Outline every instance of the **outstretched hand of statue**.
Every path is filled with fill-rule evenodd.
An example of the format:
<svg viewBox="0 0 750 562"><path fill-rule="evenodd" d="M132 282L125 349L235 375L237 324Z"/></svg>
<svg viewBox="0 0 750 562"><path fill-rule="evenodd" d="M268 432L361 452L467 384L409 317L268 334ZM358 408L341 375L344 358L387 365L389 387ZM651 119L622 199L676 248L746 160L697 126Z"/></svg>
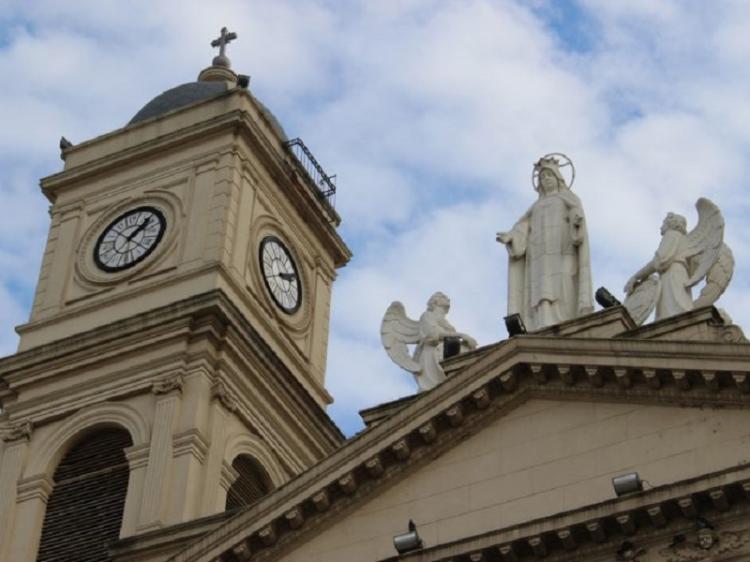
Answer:
<svg viewBox="0 0 750 562"><path fill-rule="evenodd" d="M496 241L505 245L509 244L512 240L512 236L511 233L507 232L498 232L496 236Z"/></svg>
<svg viewBox="0 0 750 562"><path fill-rule="evenodd" d="M642 280L641 278L634 275L629 279L624 288L624 293L625 291L626 296L630 296L638 285Z"/></svg>

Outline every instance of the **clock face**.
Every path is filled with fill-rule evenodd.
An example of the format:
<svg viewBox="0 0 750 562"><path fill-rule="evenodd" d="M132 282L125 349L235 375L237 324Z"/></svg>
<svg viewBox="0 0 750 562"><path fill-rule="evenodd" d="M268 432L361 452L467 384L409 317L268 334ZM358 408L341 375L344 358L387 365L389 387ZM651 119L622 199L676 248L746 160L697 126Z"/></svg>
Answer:
<svg viewBox="0 0 750 562"><path fill-rule="evenodd" d="M161 240L166 229L166 221L163 214L154 207L142 206L128 211L116 218L107 226L99 237L94 248L94 261L99 268L106 272L117 272L132 267L146 258L154 251Z"/></svg>
<svg viewBox="0 0 750 562"><path fill-rule="evenodd" d="M266 286L276 304L285 313L292 314L298 310L301 304L302 292L301 283L296 265L289 251L280 239L274 236L267 236L262 240L259 251L261 269Z"/></svg>

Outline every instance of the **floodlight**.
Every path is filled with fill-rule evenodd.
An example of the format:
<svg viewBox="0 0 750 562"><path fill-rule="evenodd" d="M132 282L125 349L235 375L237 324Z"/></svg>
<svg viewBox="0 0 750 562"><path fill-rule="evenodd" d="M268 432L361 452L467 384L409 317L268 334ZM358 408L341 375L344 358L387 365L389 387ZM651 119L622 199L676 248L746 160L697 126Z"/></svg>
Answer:
<svg viewBox="0 0 750 562"><path fill-rule="evenodd" d="M443 339L443 360L448 359L457 355L460 353L461 349L462 338L458 336L448 336Z"/></svg>
<svg viewBox="0 0 750 562"><path fill-rule="evenodd" d="M506 327L509 337L511 337L522 334L526 334L527 332L526 328L520 314L518 313L507 315L504 319Z"/></svg>
<svg viewBox="0 0 750 562"><path fill-rule="evenodd" d="M615 492L618 497L627 494L642 491L643 489L643 484L637 472L633 472L615 477L612 480L612 484Z"/></svg>
<svg viewBox="0 0 750 562"><path fill-rule="evenodd" d="M398 553L402 554L423 548L423 543L417 532L416 526L412 520L409 520L408 529L409 527L409 532L394 536L393 539L394 546Z"/></svg>
<svg viewBox="0 0 750 562"><path fill-rule="evenodd" d="M600 287L595 294L595 298L598 304L599 304L605 309L620 305L622 303L615 297L604 287Z"/></svg>

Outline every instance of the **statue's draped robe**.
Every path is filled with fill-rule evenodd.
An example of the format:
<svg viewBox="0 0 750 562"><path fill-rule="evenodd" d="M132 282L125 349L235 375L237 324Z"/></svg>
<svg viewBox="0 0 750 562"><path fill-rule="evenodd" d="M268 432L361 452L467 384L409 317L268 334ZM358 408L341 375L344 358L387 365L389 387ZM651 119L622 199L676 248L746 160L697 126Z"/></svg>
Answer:
<svg viewBox="0 0 750 562"><path fill-rule="evenodd" d="M659 281L660 288L657 302L655 319L658 320L688 311L693 309L693 302L691 290L688 286L689 277L689 266L687 257L689 244L686 235L677 230L667 230L663 235L653 261L656 271L660 274Z"/></svg>
<svg viewBox="0 0 750 562"><path fill-rule="evenodd" d="M567 188L557 192L541 196L514 226L511 232L512 240L508 247L509 255L508 314L520 313L528 330L535 330L592 312L593 308L589 247L584 214L579 198Z"/></svg>
<svg viewBox="0 0 750 562"><path fill-rule="evenodd" d="M435 310L427 310L421 316L419 322L420 339L414 357L420 363L420 372L415 376L421 391L430 390L446 379L440 363L443 353L443 338L455 334L456 330L441 313Z"/></svg>

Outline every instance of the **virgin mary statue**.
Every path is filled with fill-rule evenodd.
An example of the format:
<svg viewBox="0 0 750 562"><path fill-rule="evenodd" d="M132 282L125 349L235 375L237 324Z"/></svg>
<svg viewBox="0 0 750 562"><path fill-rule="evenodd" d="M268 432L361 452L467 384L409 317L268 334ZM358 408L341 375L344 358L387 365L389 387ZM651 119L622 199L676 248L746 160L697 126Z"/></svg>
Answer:
<svg viewBox="0 0 750 562"><path fill-rule="evenodd" d="M499 232L496 239L506 246L509 256L508 291L508 314L520 313L527 330L536 330L590 313L593 309L589 247L584 212L579 198L570 190L560 170L560 161L551 154L540 159L534 166L534 186L539 195L537 200L508 232Z"/></svg>

